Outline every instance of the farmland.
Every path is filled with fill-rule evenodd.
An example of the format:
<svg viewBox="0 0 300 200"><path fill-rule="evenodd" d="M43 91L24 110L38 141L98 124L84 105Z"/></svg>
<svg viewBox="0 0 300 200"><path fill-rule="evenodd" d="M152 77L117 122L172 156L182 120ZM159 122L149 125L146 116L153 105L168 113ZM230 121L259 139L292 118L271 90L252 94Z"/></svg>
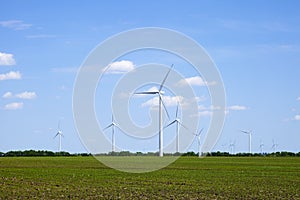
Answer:
<svg viewBox="0 0 300 200"><path fill-rule="evenodd" d="M193 157L182 157L168 167L154 172L137 174L121 172L107 167L100 163L95 158L91 157L0 157L0 199L117 199L300 199L300 157L208 157L200 159Z"/></svg>

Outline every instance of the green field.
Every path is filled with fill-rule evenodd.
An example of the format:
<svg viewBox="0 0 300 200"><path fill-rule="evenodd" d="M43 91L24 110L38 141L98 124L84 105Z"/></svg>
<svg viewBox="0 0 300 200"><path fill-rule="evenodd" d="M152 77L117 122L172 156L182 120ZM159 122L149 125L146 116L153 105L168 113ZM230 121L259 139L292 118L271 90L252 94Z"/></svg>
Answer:
<svg viewBox="0 0 300 200"><path fill-rule="evenodd" d="M148 173L136 174L127 173L108 168L100 163L92 157L2 157L0 160L0 199L120 199L300 199L300 158L293 157L208 157L201 159L194 157L182 157L174 163L167 167L158 171Z"/></svg>

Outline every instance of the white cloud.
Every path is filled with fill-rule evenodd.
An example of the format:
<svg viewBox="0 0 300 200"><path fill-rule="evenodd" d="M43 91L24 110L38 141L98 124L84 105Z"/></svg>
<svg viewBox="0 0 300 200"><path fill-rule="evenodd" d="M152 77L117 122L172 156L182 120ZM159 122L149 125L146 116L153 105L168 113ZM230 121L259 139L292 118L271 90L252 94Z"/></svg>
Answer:
<svg viewBox="0 0 300 200"><path fill-rule="evenodd" d="M157 87L155 86L154 86L150 88L145 92L158 92L159 91Z"/></svg>
<svg viewBox="0 0 300 200"><path fill-rule="evenodd" d="M300 101L300 97L299 98L298 96L297 101Z"/></svg>
<svg viewBox="0 0 300 200"><path fill-rule="evenodd" d="M5 110L13 110L22 109L23 107L23 103L21 102L14 102L12 103L6 104L4 107Z"/></svg>
<svg viewBox="0 0 300 200"><path fill-rule="evenodd" d="M12 92L6 92L5 95L4 93L2 97L5 98L13 98L13 97L21 99L33 99L37 97L36 93L34 92L30 92L27 91L17 94L14 95Z"/></svg>
<svg viewBox="0 0 300 200"><path fill-rule="evenodd" d="M20 72L18 71L11 71L5 74L0 74L0 81L5 80L20 79L21 79L22 76Z"/></svg>
<svg viewBox="0 0 300 200"><path fill-rule="evenodd" d="M22 30L30 28L33 25L31 24L27 24L20 20L10 20L6 21L0 21L0 26L7 28L9 28L15 30Z"/></svg>
<svg viewBox="0 0 300 200"><path fill-rule="evenodd" d="M105 68L104 69L106 73L113 74L119 74L126 73L132 70L134 70L135 66L133 63L133 62L127 60L123 60L121 61L117 61L112 63L108 66Z"/></svg>
<svg viewBox="0 0 300 200"><path fill-rule="evenodd" d="M13 57L13 54L4 53L0 52L0 65L5 65L7 66L11 65L15 65L16 63Z"/></svg>
<svg viewBox="0 0 300 200"><path fill-rule="evenodd" d="M179 86L186 86L188 84L192 86L206 86L215 85L216 83L215 81L211 82L204 81L200 76L193 76L195 77L191 77L180 80L177 84Z"/></svg>
<svg viewBox="0 0 300 200"><path fill-rule="evenodd" d="M23 99L33 99L37 97L36 93L34 92L29 92L25 91L25 92L14 95L18 98Z"/></svg>
<svg viewBox="0 0 300 200"><path fill-rule="evenodd" d="M295 117L294 115L294 120L300 121L300 115L296 115Z"/></svg>
<svg viewBox="0 0 300 200"><path fill-rule="evenodd" d="M198 110L208 110L206 109L208 108L203 105L198 105Z"/></svg>
<svg viewBox="0 0 300 200"><path fill-rule="evenodd" d="M214 112L218 111L222 111L223 109L219 106L212 105L205 107L207 106L202 105L198 105L198 111L199 109L198 116L211 116ZM230 110L235 111L240 111L247 110L248 108L248 107L237 105L233 105L235 106L230 106L225 109L224 110L225 114L228 114Z"/></svg>
<svg viewBox="0 0 300 200"><path fill-rule="evenodd" d="M5 98L9 98L13 97L13 94L10 92L6 92L5 95L4 93L2 97Z"/></svg>
<svg viewBox="0 0 300 200"><path fill-rule="evenodd" d="M205 111L200 111L198 114L199 117L204 116L210 116L214 113L213 112L208 110L203 110Z"/></svg>
<svg viewBox="0 0 300 200"><path fill-rule="evenodd" d="M177 106L177 103L181 103L183 101L183 97L181 96L173 96L175 97L167 96L162 96L163 101L165 105L165 106L169 107L170 106ZM157 107L159 103L159 97L157 96L155 97L154 97L142 104L142 107Z"/></svg>
<svg viewBox="0 0 300 200"><path fill-rule="evenodd" d="M247 107L238 105L232 105L234 106L230 106L229 105L228 110L240 111L249 109Z"/></svg>

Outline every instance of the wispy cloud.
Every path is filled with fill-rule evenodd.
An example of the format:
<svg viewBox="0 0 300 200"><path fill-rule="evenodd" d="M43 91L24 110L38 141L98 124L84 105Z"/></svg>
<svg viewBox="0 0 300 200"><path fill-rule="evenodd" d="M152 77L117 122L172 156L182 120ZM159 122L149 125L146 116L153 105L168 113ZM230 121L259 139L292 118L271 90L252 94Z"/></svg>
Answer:
<svg viewBox="0 0 300 200"><path fill-rule="evenodd" d="M6 110L13 110L22 109L24 104L22 103L24 102L14 102L12 103L6 104L3 109Z"/></svg>
<svg viewBox="0 0 300 200"><path fill-rule="evenodd" d="M177 84L179 86L186 86L188 84L192 86L207 86L214 85L217 83L214 81L210 82L204 81L202 77L198 76L193 76L195 77L191 77L180 80Z"/></svg>
<svg viewBox="0 0 300 200"><path fill-rule="evenodd" d="M2 95L2 98L12 98L27 99L34 99L38 96L37 95L35 92L31 92L25 91L26 92L19 93L14 95L12 92L7 92Z"/></svg>
<svg viewBox="0 0 300 200"><path fill-rule="evenodd" d="M117 61L112 63L106 67L104 69L105 72L111 74L121 74L126 73L130 71L135 69L135 66L132 61L124 60L120 61Z"/></svg>
<svg viewBox="0 0 300 200"><path fill-rule="evenodd" d="M0 21L0 26L2 26L2 27L11 29L16 30L24 30L29 28L33 25L32 24L28 24L23 22L24 21L18 20L9 20L7 21Z"/></svg>
<svg viewBox="0 0 300 200"><path fill-rule="evenodd" d="M295 115L294 118L294 120L300 121L300 115Z"/></svg>
<svg viewBox="0 0 300 200"><path fill-rule="evenodd" d="M298 96L297 101L300 101L300 97L299 98Z"/></svg>
<svg viewBox="0 0 300 200"><path fill-rule="evenodd" d="M198 111L199 109L198 116L211 116L214 112L215 111L222 111L222 108L219 106L217 106L211 105L207 107L203 105L198 105ZM248 110L249 108L245 106L237 105L232 105L234 106L229 106L224 109L225 114L228 114L230 110L231 111L241 111Z"/></svg>
<svg viewBox="0 0 300 200"><path fill-rule="evenodd" d="M13 96L13 94L11 92L7 92L3 94L2 97L3 98L12 98Z"/></svg>
<svg viewBox="0 0 300 200"><path fill-rule="evenodd" d="M181 96L173 96L175 97L169 96L162 96L162 99L165 105L165 106L169 107L172 106L176 106L183 101L183 97ZM154 97L150 99L144 103L143 102L142 107L157 107L159 104L159 97L157 96L155 97Z"/></svg>
<svg viewBox="0 0 300 200"><path fill-rule="evenodd" d="M0 81L7 80L14 80L21 79L22 77L21 73L18 71L11 71L9 72L4 74L0 74Z"/></svg>
<svg viewBox="0 0 300 200"><path fill-rule="evenodd" d="M207 117L212 116L213 112L214 111L207 110L203 110L205 111L199 111L198 114L199 117Z"/></svg>
<svg viewBox="0 0 300 200"><path fill-rule="evenodd" d="M15 65L16 63L13 57L13 54L4 53L0 52L0 65L7 66L11 65Z"/></svg>
<svg viewBox="0 0 300 200"><path fill-rule="evenodd" d="M30 92L26 91L15 95L17 98L24 99L35 99L37 96L35 92Z"/></svg>
<svg viewBox="0 0 300 200"><path fill-rule="evenodd" d="M247 110L248 108L246 106L236 105L232 105L234 106L230 106L227 108L228 110L239 111Z"/></svg>

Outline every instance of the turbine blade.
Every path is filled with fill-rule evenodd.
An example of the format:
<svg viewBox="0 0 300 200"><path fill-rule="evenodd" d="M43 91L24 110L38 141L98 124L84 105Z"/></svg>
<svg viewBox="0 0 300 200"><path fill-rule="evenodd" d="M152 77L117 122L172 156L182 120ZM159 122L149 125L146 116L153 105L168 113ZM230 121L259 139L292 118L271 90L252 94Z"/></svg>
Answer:
<svg viewBox="0 0 300 200"><path fill-rule="evenodd" d="M204 129L203 127L198 133L198 135L200 135Z"/></svg>
<svg viewBox="0 0 300 200"><path fill-rule="evenodd" d="M59 131L53 138L54 139L59 135Z"/></svg>
<svg viewBox="0 0 300 200"><path fill-rule="evenodd" d="M152 92L136 92L133 94L155 94L159 93L154 91Z"/></svg>
<svg viewBox="0 0 300 200"><path fill-rule="evenodd" d="M180 125L191 133L195 135L198 135L196 134L195 134L191 131L183 124L179 121L177 121Z"/></svg>
<svg viewBox="0 0 300 200"><path fill-rule="evenodd" d="M178 117L178 105L177 103L176 114L176 120Z"/></svg>
<svg viewBox="0 0 300 200"><path fill-rule="evenodd" d="M242 133L249 134L249 132L248 131L240 130Z"/></svg>
<svg viewBox="0 0 300 200"><path fill-rule="evenodd" d="M167 115L168 119L170 119L170 117L165 104L164 103L164 102L161 95L159 93L159 97L162 104Z"/></svg>
<svg viewBox="0 0 300 200"><path fill-rule="evenodd" d="M109 125L103 129L103 131L113 126L114 124L113 123Z"/></svg>
<svg viewBox="0 0 300 200"><path fill-rule="evenodd" d="M160 86L159 91L160 92L161 91L168 76L173 67L173 64L172 64L169 70L163 80Z"/></svg>
<svg viewBox="0 0 300 200"><path fill-rule="evenodd" d="M173 121L166 126L165 125L164 129L170 126L176 122L178 121L175 120Z"/></svg>

